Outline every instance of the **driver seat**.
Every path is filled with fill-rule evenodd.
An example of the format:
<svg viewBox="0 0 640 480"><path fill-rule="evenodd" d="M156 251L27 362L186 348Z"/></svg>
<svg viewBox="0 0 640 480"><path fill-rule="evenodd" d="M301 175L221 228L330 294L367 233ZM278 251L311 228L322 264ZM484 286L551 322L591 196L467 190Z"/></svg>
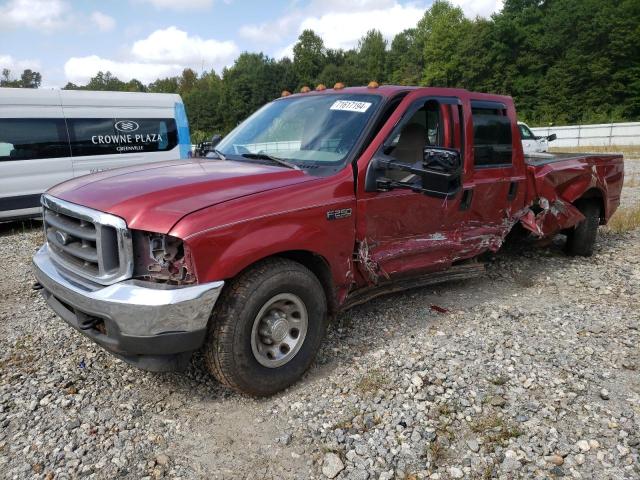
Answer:
<svg viewBox="0 0 640 480"><path fill-rule="evenodd" d="M423 160L423 151L426 144L426 134L425 127L417 123L410 123L403 128L400 134L400 137L392 155L398 162L410 165L413 165ZM389 170L386 176L394 180L405 182L410 182L416 175L396 170Z"/></svg>

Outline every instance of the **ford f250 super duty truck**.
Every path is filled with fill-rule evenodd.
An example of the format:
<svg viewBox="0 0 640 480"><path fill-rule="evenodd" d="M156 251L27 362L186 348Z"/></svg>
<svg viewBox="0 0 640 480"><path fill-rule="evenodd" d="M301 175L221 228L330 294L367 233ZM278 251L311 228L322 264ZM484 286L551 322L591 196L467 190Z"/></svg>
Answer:
<svg viewBox="0 0 640 480"><path fill-rule="evenodd" d="M439 281L481 275L484 267L477 257L498 250L514 226L540 238L564 232L569 254L591 255L598 226L606 223L618 206L624 173L621 155L549 155L524 158L512 98L457 89L400 87L371 84L367 87L325 89L288 94L262 107L216 145L211 158L162 162L107 171L74 179L50 189L42 198L46 244L34 255L35 274L48 304L62 319L112 353L142 368L157 371L184 368L193 352L202 348L210 372L224 384L252 395L269 395L296 382L310 365L322 341L330 316L380 294Z"/></svg>

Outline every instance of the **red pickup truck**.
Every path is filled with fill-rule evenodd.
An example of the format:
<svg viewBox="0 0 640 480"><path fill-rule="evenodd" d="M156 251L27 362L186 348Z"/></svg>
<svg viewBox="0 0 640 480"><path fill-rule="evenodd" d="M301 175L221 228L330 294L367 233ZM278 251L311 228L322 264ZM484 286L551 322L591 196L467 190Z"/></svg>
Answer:
<svg viewBox="0 0 640 480"><path fill-rule="evenodd" d="M288 95L265 105L224 138L207 159L179 160L117 169L74 179L50 189L42 198L46 244L34 255L35 274L52 309L69 324L117 356L146 370L166 370L184 368L193 352L202 348L210 372L224 384L253 395L269 395L294 383L311 364L323 338L329 318L344 309L381 294L440 281L483 274L483 264L477 260L485 252L498 250L514 225L539 238L565 232L569 254L591 255L598 226L606 223L619 204L624 172L621 155L523 155L512 98L453 89L369 85L365 87L325 89Z"/></svg>

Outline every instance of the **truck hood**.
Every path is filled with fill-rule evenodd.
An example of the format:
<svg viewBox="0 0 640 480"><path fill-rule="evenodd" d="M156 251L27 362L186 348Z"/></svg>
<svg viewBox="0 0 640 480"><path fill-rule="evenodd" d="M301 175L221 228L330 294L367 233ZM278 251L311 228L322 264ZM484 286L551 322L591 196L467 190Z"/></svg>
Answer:
<svg viewBox="0 0 640 480"><path fill-rule="evenodd" d="M129 228L166 233L185 215L207 207L244 196L308 181L315 179L301 170L286 169L282 167L245 162L195 159L191 160L168 161L122 168L76 178L58 185L49 190L48 194L64 200L118 216L126 220Z"/></svg>

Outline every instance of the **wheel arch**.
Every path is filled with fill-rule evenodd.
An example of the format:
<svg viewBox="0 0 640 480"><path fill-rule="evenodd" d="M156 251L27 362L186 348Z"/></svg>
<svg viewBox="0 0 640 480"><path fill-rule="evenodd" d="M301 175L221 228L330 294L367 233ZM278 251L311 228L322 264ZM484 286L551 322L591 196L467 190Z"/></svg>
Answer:
<svg viewBox="0 0 640 480"><path fill-rule="evenodd" d="M330 316L334 316L338 309L338 305L335 285L332 274L331 268L328 260L318 253L306 250L287 250L265 256L245 266L237 275L239 275L258 264L272 258L285 258L296 262L306 267L314 274L321 284L327 301L327 308Z"/></svg>
<svg viewBox="0 0 640 480"><path fill-rule="evenodd" d="M592 187L584 192L580 197L576 199L573 203L576 206L583 202L593 202L597 203L600 209L600 224L602 225L606 223L607 215L606 208L606 204L604 200L604 194L600 189L596 187Z"/></svg>

